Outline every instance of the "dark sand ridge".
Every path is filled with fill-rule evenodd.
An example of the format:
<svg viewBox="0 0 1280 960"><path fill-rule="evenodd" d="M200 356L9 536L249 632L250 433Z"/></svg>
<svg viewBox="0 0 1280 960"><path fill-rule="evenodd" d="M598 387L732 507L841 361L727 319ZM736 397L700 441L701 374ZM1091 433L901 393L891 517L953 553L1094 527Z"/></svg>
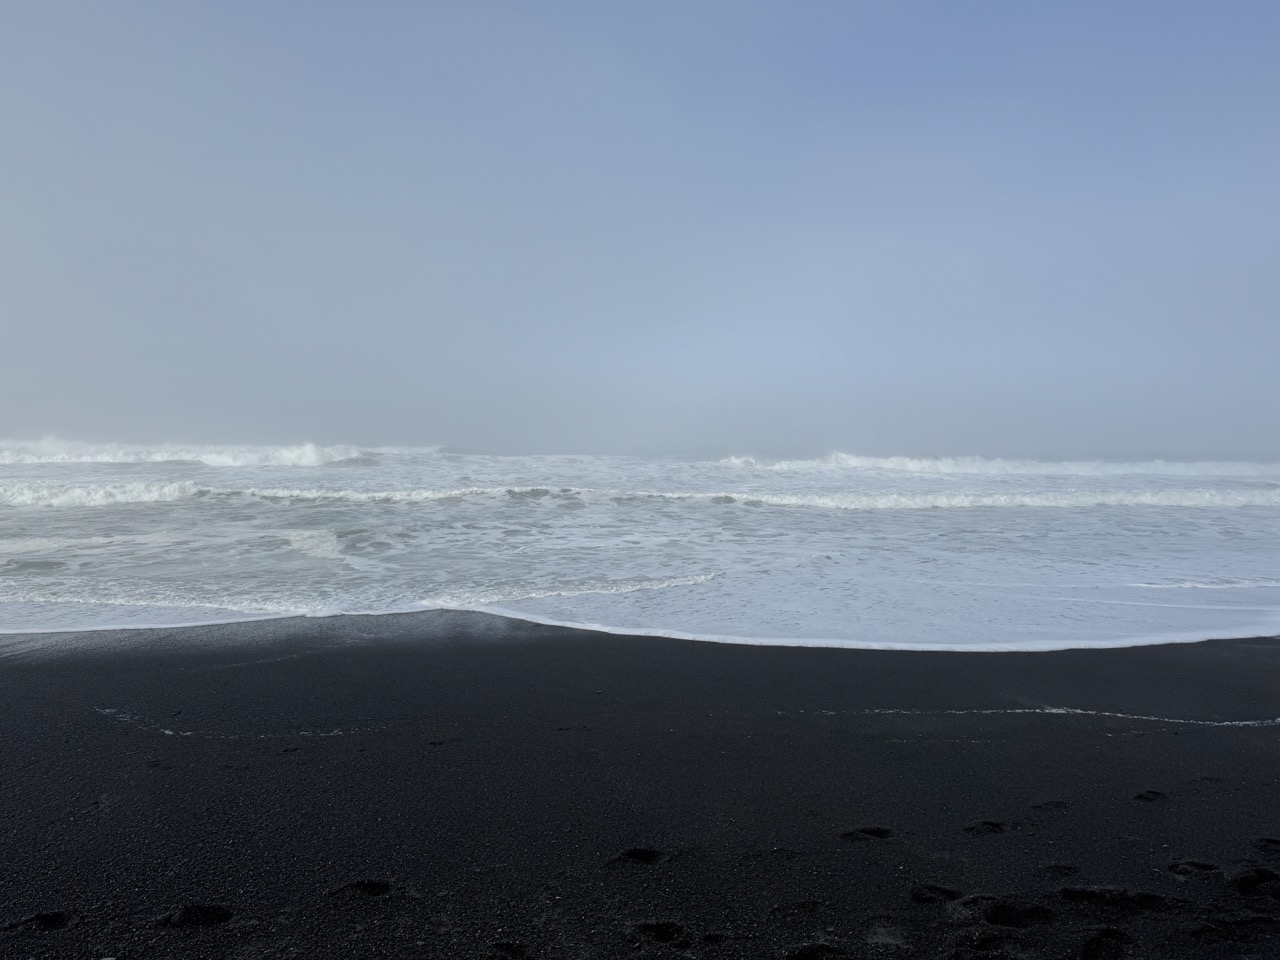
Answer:
<svg viewBox="0 0 1280 960"><path fill-rule="evenodd" d="M355 957L1056 958L1280 958L1280 640L1273 638L1109 650L995 654L886 652L739 646L591 634L469 613L277 621L102 636L114 648L48 657L12 639L0 646L0 957ZM1050 707L1103 713L1044 713Z"/></svg>

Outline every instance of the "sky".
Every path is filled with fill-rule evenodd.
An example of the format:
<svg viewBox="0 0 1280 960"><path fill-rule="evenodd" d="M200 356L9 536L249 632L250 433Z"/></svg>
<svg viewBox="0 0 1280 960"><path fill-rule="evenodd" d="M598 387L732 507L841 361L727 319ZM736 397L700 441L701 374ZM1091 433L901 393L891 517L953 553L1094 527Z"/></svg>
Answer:
<svg viewBox="0 0 1280 960"><path fill-rule="evenodd" d="M840 451L872 455L1280 457L1280 5L1268 0L1040 3L942 0L531 2L82 2L9 0L0 6L0 437L86 440L441 445L476 451L791 456Z"/></svg>

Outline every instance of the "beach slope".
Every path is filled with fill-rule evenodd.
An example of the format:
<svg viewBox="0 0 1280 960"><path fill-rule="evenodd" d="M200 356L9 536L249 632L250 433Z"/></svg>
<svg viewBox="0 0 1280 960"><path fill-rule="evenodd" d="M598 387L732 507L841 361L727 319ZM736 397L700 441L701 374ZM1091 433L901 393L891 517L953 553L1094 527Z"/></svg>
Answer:
<svg viewBox="0 0 1280 960"><path fill-rule="evenodd" d="M743 646L593 634L474 614L438 613L294 620L70 637L6 637L0 648L0 955L17 958L368 957L461 958L698 957L717 958L1259 958L1280 956L1280 643L1276 638L1054 653L933 653Z"/></svg>

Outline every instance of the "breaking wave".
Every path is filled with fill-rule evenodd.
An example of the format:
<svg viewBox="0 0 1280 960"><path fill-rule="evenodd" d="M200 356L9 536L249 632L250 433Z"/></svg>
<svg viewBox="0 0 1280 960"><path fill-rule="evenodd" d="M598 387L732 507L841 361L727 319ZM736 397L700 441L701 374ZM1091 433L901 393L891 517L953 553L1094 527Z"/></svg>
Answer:
<svg viewBox="0 0 1280 960"><path fill-rule="evenodd" d="M1240 491L1185 490L1181 491L1078 491L1043 493L984 494L946 493L903 494L891 493L776 494L760 493L667 493L649 492L629 495L633 497L657 497L673 499L697 499L725 505L739 503L748 506L762 505L850 510L915 510L990 507L1022 507L1067 508L1109 506L1211 507L1280 506L1280 490Z"/></svg>
<svg viewBox="0 0 1280 960"><path fill-rule="evenodd" d="M372 491L275 488L216 488L189 482L157 483L128 483L67 486L32 484L0 484L0 504L16 506L63 507L89 507L136 503L164 502L203 497L244 497L269 501L319 502L328 500L361 503L413 503L489 494L518 494L534 491L538 488L479 488Z"/></svg>
<svg viewBox="0 0 1280 960"><path fill-rule="evenodd" d="M987 458L976 456L942 458L870 457L834 452L825 457L813 459L763 459L752 457L732 457L719 461L723 465L742 469L786 472L880 470L933 474L1059 476L1120 476L1124 475L1258 477L1280 476L1280 463L1262 463L1227 461L1170 461L1158 460L1121 462L1099 461L1064 461L1060 462Z"/></svg>
<svg viewBox="0 0 1280 960"><path fill-rule="evenodd" d="M832 457L789 461L478 454L424 448L85 444L50 438L32 443L0 442L0 632L103 627L448 607L624 632L770 643L1043 649L1273 634L1279 628L1280 465L1146 461L1045 463L1019 460Z"/></svg>
<svg viewBox="0 0 1280 960"><path fill-rule="evenodd" d="M70 486L27 484L11 484L0 486L0 503L12 506L68 507L107 506L121 504L175 501L199 495L208 490L190 482L140 483Z"/></svg>
<svg viewBox="0 0 1280 960"><path fill-rule="evenodd" d="M217 488L188 482L154 483L128 483L67 486L21 483L0 485L0 505L48 507L86 507L171 501L202 497L240 497L279 502L420 503L475 497L505 497L518 502L537 503L545 498L557 501L596 498L622 504L652 500L701 502L717 506L761 507L765 506L847 510L918 510L1016 507L1031 508L1138 507L1280 507L1280 489L1240 490L1215 489L988 493L866 493L784 494L753 492L682 492L510 486L364 491L346 489L256 488Z"/></svg>
<svg viewBox="0 0 1280 960"><path fill-rule="evenodd" d="M177 444L137 445L114 443L96 444L48 437L37 441L0 441L0 464L107 463L146 463L187 462L219 467L290 466L312 467L361 458L366 453L359 448L345 445L322 446L311 443L282 446L247 445L181 445Z"/></svg>

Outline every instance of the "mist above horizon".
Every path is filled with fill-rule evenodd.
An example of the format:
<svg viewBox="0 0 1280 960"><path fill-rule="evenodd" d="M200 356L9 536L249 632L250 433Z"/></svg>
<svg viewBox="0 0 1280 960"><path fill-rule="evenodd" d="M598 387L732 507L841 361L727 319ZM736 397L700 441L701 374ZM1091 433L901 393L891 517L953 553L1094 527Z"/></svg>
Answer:
<svg viewBox="0 0 1280 960"><path fill-rule="evenodd" d="M1280 91L1280 7L1240 2L1035 5L702 3L387 5L375 11L331 3L11 3L0 12L0 141L0 437L155 443L427 445L500 453L611 453L784 457L855 454L1046 459L1280 459L1274 368L1280 341L1280 193L1274 185Z"/></svg>

